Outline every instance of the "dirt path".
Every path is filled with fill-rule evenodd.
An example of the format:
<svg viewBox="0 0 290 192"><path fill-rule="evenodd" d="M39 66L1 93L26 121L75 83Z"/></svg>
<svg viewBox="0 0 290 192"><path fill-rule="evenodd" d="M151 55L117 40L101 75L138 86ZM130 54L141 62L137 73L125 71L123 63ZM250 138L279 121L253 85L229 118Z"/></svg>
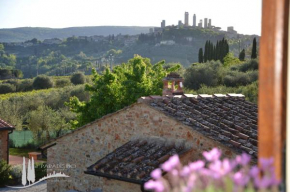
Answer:
<svg viewBox="0 0 290 192"><path fill-rule="evenodd" d="M34 186L24 189L16 189L5 187L7 188L0 188L0 192L7 192L5 191L10 192L47 192L47 182L45 181L43 181L39 183Z"/></svg>

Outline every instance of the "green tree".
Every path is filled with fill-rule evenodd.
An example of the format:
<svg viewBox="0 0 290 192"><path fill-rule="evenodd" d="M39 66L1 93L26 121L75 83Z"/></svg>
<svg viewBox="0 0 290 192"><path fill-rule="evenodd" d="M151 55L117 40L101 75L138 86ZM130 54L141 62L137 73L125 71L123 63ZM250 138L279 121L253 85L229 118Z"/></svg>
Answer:
<svg viewBox="0 0 290 192"><path fill-rule="evenodd" d="M105 115L116 111L137 101L141 96L156 95L161 95L163 86L162 80L169 72L178 70L180 66L176 65L166 70L163 68L164 60L154 65L151 64L149 59L136 55L134 58L123 64L115 67L112 72L107 68L105 72L100 76L94 69L93 74L92 85L86 85L86 91L89 91L91 95L90 101L86 102L81 102L76 97L72 97L67 104L73 112L77 113L77 121L74 121L74 126L81 126Z"/></svg>
<svg viewBox="0 0 290 192"><path fill-rule="evenodd" d="M199 52L198 59L199 63L203 63L204 59L203 58L203 49L201 48L200 47Z"/></svg>
<svg viewBox="0 0 290 192"><path fill-rule="evenodd" d="M65 119L56 111L46 106L41 105L36 109L38 110L31 111L29 112L28 117L28 127L33 133L38 140L45 138L48 141L51 137L51 133L55 133L59 136L61 131L67 128L65 123Z"/></svg>
<svg viewBox="0 0 290 192"><path fill-rule="evenodd" d="M34 79L33 84L33 88L36 89L45 89L52 88L53 86L53 82L50 77L49 77L45 75L41 75L39 76L38 76Z"/></svg>
<svg viewBox="0 0 290 192"><path fill-rule="evenodd" d="M251 57L252 59L256 59L257 57L257 44L256 39L255 37L253 41L252 52Z"/></svg>
<svg viewBox="0 0 290 192"><path fill-rule="evenodd" d="M4 45L2 44L0 44L0 56L1 56L5 53L4 49Z"/></svg>
<svg viewBox="0 0 290 192"><path fill-rule="evenodd" d="M205 49L204 54L204 58L203 56L204 60L203 58L204 62L207 62L208 60L209 46L209 41L206 41L205 47L204 51Z"/></svg>
<svg viewBox="0 0 290 192"><path fill-rule="evenodd" d="M6 83L2 84L0 84L0 94L2 94L11 93L16 91L16 89L15 85Z"/></svg>
<svg viewBox="0 0 290 192"><path fill-rule="evenodd" d="M225 61L223 63L225 67L229 67L236 64L240 64L241 62L240 60L233 55L233 53L229 52L231 53L229 53L225 56L223 60Z"/></svg>
<svg viewBox="0 0 290 192"><path fill-rule="evenodd" d="M85 75L83 73L79 72L74 74L73 74L70 79L71 81L71 83L75 84L73 85L84 84L85 82Z"/></svg>
<svg viewBox="0 0 290 192"><path fill-rule="evenodd" d="M244 49L240 52L239 57L240 62L241 61L245 61L245 49Z"/></svg>
<svg viewBox="0 0 290 192"><path fill-rule="evenodd" d="M219 76L221 68L222 70L222 65L220 61L210 61L205 63L192 65L192 66L186 69L184 76L184 86L187 88L196 90L200 88L203 84L209 86L214 86L218 85L219 81Z"/></svg>

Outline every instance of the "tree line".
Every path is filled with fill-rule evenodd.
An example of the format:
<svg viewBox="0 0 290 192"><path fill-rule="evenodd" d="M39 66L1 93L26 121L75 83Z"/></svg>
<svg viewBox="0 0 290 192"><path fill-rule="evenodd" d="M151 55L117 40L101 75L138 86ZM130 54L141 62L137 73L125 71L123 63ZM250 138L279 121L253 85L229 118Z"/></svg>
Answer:
<svg viewBox="0 0 290 192"><path fill-rule="evenodd" d="M215 45L210 41L206 41L204 51L204 53L202 48L199 49L198 59L199 63L202 63L213 60L215 61L220 60L222 63L224 58L229 52L229 45L226 39L223 38L221 41L217 41L216 45Z"/></svg>
<svg viewBox="0 0 290 192"><path fill-rule="evenodd" d="M216 45L214 45L210 40L206 41L204 51L203 48L201 48L199 49L198 58L198 62L201 63L205 63L205 62L213 60L216 61L218 60L224 63L224 59L227 55L229 52L229 45L226 39L222 39L221 41L217 41ZM257 42L255 37L253 40L251 59L256 59L257 57ZM241 61L245 61L246 53L244 48L239 54L239 60Z"/></svg>

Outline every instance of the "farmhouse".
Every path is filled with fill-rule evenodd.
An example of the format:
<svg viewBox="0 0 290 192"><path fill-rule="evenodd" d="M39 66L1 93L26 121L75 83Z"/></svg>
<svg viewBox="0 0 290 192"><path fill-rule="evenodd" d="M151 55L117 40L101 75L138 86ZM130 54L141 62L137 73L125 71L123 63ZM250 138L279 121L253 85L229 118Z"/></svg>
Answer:
<svg viewBox="0 0 290 192"><path fill-rule="evenodd" d="M0 120L0 160L4 159L8 164L9 162L9 134L13 132L14 129L15 128L3 120L1 118Z"/></svg>
<svg viewBox="0 0 290 192"><path fill-rule="evenodd" d="M245 100L244 96L239 94L229 94L199 95L183 94L182 87L182 78L175 74L170 74L164 81L164 87L163 96L150 96L140 98L137 103L111 114L107 115L72 132L48 143L41 148L47 149L48 165L66 165L64 166L53 166L53 171L60 171L70 176L70 178L53 180L48 181L48 191L65 191L69 190L86 191L100 191L107 192L116 191L120 192L143 191L143 185L150 177L150 172L161 164L174 154L178 154L183 163L196 160L202 157L202 152L217 147L222 150L224 156L231 158L243 151L251 155L254 161L257 159L257 106Z"/></svg>

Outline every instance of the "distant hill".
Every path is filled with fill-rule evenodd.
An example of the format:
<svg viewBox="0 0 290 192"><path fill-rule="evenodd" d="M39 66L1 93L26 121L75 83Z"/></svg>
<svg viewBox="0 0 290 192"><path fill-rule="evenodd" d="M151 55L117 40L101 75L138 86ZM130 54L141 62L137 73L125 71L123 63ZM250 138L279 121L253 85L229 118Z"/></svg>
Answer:
<svg viewBox="0 0 290 192"><path fill-rule="evenodd" d="M150 27L125 26L97 26L95 27L81 27L59 28L61 29L54 28L50 28L28 27L15 28L5 29L0 29L0 42L21 42L33 39L34 38L41 40L53 38L59 38L61 39L73 36L73 35L78 36L84 36L103 35L105 36L114 34L115 35L120 33L124 35L134 35L144 33L148 33Z"/></svg>

